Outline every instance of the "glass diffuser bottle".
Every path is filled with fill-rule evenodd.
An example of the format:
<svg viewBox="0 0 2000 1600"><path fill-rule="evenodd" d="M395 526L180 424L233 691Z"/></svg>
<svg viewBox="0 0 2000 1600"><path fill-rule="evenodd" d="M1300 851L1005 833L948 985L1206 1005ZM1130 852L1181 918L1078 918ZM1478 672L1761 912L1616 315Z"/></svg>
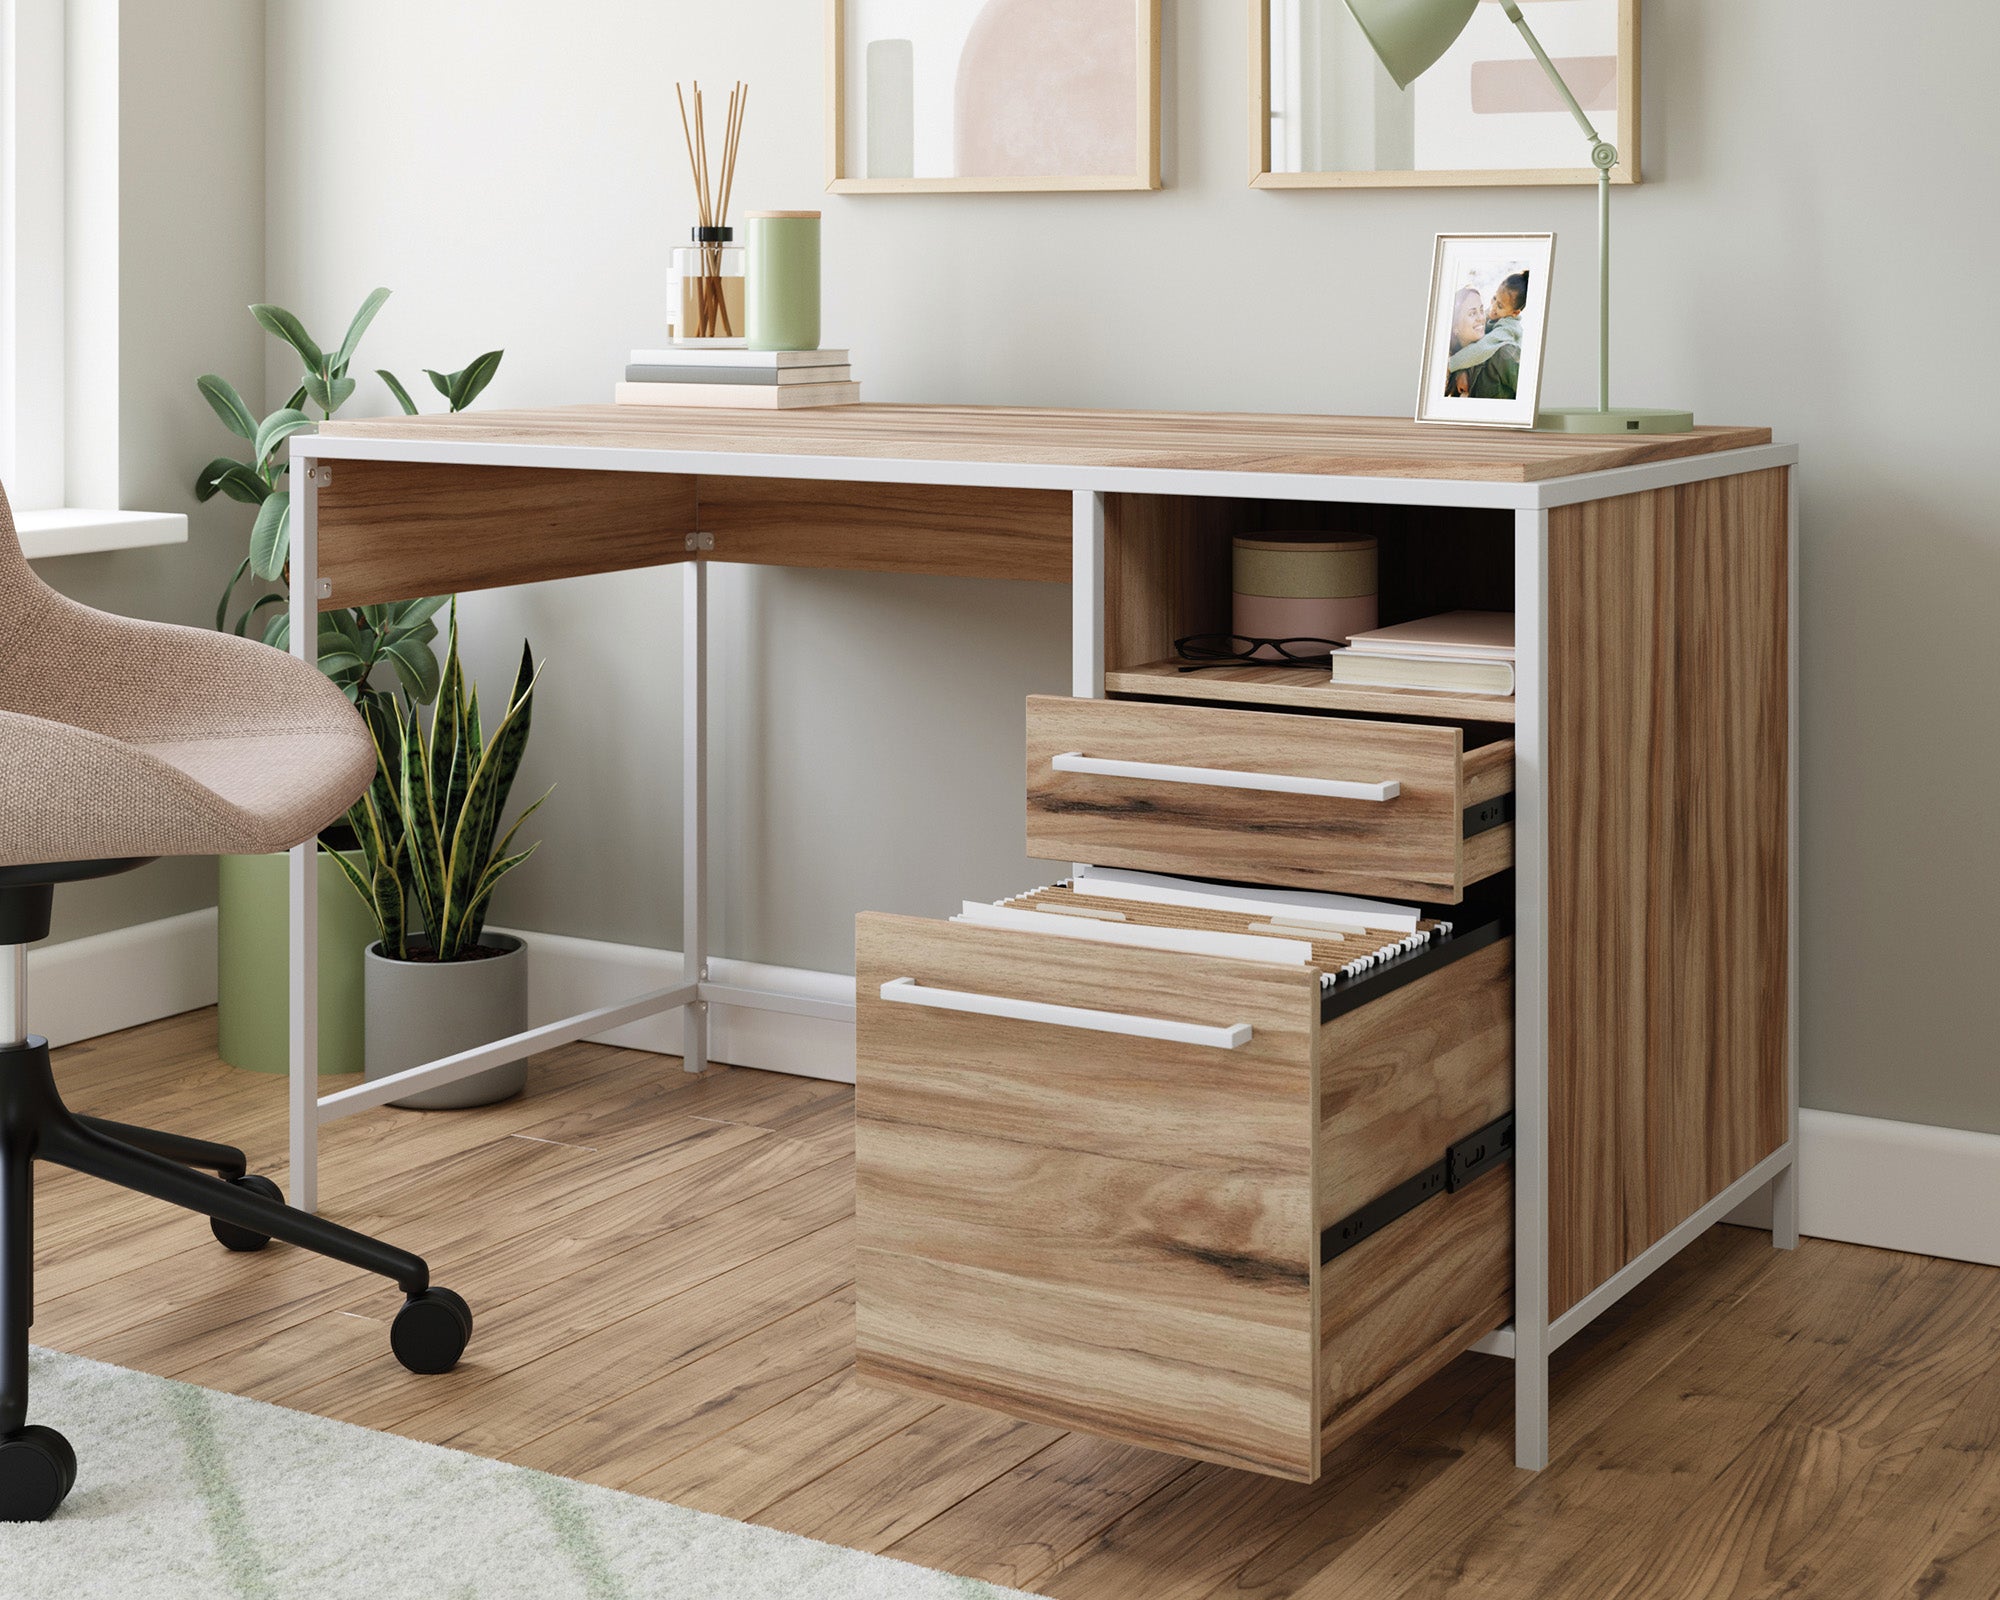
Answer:
<svg viewBox="0 0 2000 1600"><path fill-rule="evenodd" d="M744 344L745 327L745 250L733 241L733 230L728 225L692 228L691 242L672 251L672 267L677 290L674 316L675 344Z"/></svg>

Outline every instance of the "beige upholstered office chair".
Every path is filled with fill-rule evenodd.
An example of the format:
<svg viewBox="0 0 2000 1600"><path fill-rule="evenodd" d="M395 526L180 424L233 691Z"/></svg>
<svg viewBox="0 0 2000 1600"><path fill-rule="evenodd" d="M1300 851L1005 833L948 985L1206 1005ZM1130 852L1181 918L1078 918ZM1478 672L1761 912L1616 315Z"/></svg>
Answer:
<svg viewBox="0 0 2000 1600"><path fill-rule="evenodd" d="M393 1353L414 1372L450 1371L469 1340L472 1316L460 1296L432 1286L422 1259L284 1205L275 1183L248 1174L241 1150L72 1114L62 1105L51 1074L47 1042L24 1029L25 946L48 935L54 884L126 871L158 856L276 851L313 838L361 795L375 769L366 727L340 692L313 668L260 644L228 635L115 617L72 602L41 583L23 559L4 492L0 492L0 1521L36 1521L51 1515L74 1484L77 1458L59 1432L26 1423L32 1266L32 1162L45 1159L210 1216L217 1239L231 1250L259 1250L274 1237L395 1280L407 1297L391 1328Z"/></svg>

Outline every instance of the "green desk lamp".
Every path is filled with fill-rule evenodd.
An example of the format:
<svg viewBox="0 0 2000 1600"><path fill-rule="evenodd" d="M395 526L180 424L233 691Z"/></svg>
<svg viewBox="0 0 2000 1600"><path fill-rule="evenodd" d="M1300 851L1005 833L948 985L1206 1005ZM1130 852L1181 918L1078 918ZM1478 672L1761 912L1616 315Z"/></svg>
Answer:
<svg viewBox="0 0 2000 1600"><path fill-rule="evenodd" d="M1599 389L1597 407L1542 410L1536 425L1542 429L1582 433L1671 433L1689 431L1694 424L1688 411L1611 407L1609 370L1610 232L1610 173L1619 160L1617 149L1600 137L1523 16L1517 0L1499 0L1505 15L1515 24L1591 144L1599 191ZM1444 54L1474 16L1480 0L1345 0L1349 8L1387 71L1405 89Z"/></svg>

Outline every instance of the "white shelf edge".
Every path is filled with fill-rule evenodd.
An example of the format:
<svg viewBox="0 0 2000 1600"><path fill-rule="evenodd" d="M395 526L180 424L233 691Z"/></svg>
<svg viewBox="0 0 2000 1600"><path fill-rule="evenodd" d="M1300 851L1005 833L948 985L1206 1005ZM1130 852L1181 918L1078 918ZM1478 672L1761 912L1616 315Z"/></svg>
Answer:
<svg viewBox="0 0 2000 1600"><path fill-rule="evenodd" d="M185 514L64 508L15 513L14 522L24 556L30 560L184 543L188 540L188 526Z"/></svg>

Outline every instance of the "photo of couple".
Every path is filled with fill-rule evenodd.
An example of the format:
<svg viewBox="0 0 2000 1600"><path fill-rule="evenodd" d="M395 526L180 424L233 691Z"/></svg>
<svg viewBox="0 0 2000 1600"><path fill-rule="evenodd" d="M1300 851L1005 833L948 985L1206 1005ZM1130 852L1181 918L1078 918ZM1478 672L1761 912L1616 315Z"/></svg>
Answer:
<svg viewBox="0 0 2000 1600"><path fill-rule="evenodd" d="M1518 395L1521 360L1522 318L1528 306L1532 271L1524 264L1509 264L1459 288L1453 304L1449 350L1444 379L1445 396L1513 401Z"/></svg>
<svg viewBox="0 0 2000 1600"><path fill-rule="evenodd" d="M1439 235L1432 264L1430 303L1417 420L1475 426L1533 428L1537 416L1555 240L1553 233Z"/></svg>

